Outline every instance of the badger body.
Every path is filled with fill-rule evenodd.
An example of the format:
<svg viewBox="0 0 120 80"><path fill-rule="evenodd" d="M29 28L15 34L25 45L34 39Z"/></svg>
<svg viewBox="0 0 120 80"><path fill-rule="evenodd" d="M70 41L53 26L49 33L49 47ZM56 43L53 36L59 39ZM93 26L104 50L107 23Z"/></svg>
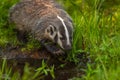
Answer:
<svg viewBox="0 0 120 80"><path fill-rule="evenodd" d="M47 39L53 42L58 44L63 50L67 50L71 49L72 40L73 28L72 20L68 14L63 10L59 4L58 4L53 0L21 0L20 2L13 6L10 10L10 21L16 24L16 29L20 31L21 32L27 32L31 33L34 37L36 39L40 41L46 39Z"/></svg>

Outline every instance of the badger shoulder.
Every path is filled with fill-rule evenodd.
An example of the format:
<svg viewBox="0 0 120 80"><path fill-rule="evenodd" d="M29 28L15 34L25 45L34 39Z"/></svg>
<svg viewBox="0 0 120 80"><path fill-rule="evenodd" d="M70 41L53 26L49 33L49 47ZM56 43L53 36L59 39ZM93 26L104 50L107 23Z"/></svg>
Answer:
<svg viewBox="0 0 120 80"><path fill-rule="evenodd" d="M23 0L21 1L15 5L10 9L10 20L16 24L18 25L16 27L21 30L27 30L32 28L39 24L39 23L47 17L49 17L54 14L58 14L58 10L56 8L56 2L55 4L53 0Z"/></svg>

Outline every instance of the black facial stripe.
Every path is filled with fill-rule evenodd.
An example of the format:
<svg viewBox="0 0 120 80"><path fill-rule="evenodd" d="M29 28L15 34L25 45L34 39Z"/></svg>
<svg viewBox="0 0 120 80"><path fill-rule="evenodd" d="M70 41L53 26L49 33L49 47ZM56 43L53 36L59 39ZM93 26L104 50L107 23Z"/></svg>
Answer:
<svg viewBox="0 0 120 80"><path fill-rule="evenodd" d="M69 39L72 39L72 36L73 32L71 27L69 26L71 25L66 25L67 27L68 32L69 36Z"/></svg>
<svg viewBox="0 0 120 80"><path fill-rule="evenodd" d="M58 35L56 34L54 38L54 39L57 44L58 39Z"/></svg>
<svg viewBox="0 0 120 80"><path fill-rule="evenodd" d="M65 29L63 25L61 25L60 29L59 27L60 33L61 35L60 40L65 40L66 38Z"/></svg>
<svg viewBox="0 0 120 80"><path fill-rule="evenodd" d="M54 26L53 25L54 31L57 31L56 27Z"/></svg>
<svg viewBox="0 0 120 80"><path fill-rule="evenodd" d="M53 31L52 27L50 27L50 33L52 36L54 32Z"/></svg>

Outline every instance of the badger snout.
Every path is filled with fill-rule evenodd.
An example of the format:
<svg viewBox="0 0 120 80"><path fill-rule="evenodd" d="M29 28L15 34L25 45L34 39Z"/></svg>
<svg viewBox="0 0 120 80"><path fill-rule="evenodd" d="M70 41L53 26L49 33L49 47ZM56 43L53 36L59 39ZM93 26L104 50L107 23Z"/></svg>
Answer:
<svg viewBox="0 0 120 80"><path fill-rule="evenodd" d="M67 51L68 51L72 49L72 46L71 45L67 45L63 48Z"/></svg>

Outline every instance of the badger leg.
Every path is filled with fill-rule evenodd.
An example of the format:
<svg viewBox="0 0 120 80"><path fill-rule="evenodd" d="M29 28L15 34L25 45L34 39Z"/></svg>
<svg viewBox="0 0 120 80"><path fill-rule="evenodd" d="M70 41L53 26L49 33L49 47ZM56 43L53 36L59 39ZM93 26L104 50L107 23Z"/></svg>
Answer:
<svg viewBox="0 0 120 80"><path fill-rule="evenodd" d="M54 44L52 43L47 43L47 44L45 43L49 41L47 40L41 40L41 43L47 50L49 52L52 54L56 55L60 55L65 54L65 52L59 48Z"/></svg>

